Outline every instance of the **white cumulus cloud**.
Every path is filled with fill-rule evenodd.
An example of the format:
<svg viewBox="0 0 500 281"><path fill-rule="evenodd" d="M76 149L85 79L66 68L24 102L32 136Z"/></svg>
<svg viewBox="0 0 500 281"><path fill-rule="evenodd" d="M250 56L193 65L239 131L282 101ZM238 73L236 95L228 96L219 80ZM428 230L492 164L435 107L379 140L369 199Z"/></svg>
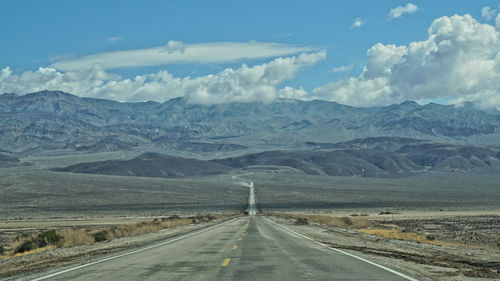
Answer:
<svg viewBox="0 0 500 281"><path fill-rule="evenodd" d="M319 52L284 58L278 58L268 63L249 67L245 65L237 69L228 68L215 76L210 75L194 79L185 85L188 95L188 101L196 103L207 104L233 102L245 102L260 101L269 102L276 99L280 94L276 87L284 81L293 78L299 70L307 66L313 65L327 56L325 51ZM281 94L291 94L290 89L286 89ZM300 93L300 90L295 90L293 95Z"/></svg>
<svg viewBox="0 0 500 281"><path fill-rule="evenodd" d="M0 71L0 93L10 92L20 94L45 90L61 90L81 96L111 99L121 101L138 101L153 100L162 102L171 98L185 96L190 103L215 104L233 102L251 102L255 101L270 102L279 97L298 98L308 94L302 89L294 89L290 87L278 89L283 82L292 78L302 69L315 64L326 57L325 50L311 53L303 53L297 56L277 58L269 62L249 67L244 64L236 69L228 68L218 73L193 78L189 77L179 78L164 70L155 73L139 75L132 79L125 79L115 74L109 73L99 65L74 71L62 72L53 68L40 68L36 71L27 71L20 74L14 74L8 66Z"/></svg>
<svg viewBox="0 0 500 281"><path fill-rule="evenodd" d="M482 8L481 12L481 16L487 20L490 20L494 18L497 13L497 10L492 8L488 6L486 6Z"/></svg>
<svg viewBox="0 0 500 281"><path fill-rule="evenodd" d="M333 101L344 104L355 106L374 106L382 104L391 104L395 102L389 98L391 91L387 77L379 77L372 79L366 79L351 77L336 82L332 82L314 89L312 93L316 98L320 99Z"/></svg>
<svg viewBox="0 0 500 281"><path fill-rule="evenodd" d="M97 65L103 69L109 69L131 67L139 67L165 65L177 63L226 63L252 59L260 59L287 56L307 52L311 52L315 48L304 46L295 46L276 43L254 42L222 42L191 44L185 44L179 41L169 41L166 45L152 48L109 52L90 55L74 59L63 60L55 62L50 67L58 70L67 71L73 71L86 68L91 68Z"/></svg>
<svg viewBox="0 0 500 281"><path fill-rule="evenodd" d="M164 52L171 54L172 53L180 52L178 53L183 53L185 49L185 46L183 42L179 41L170 40L163 48L164 49L159 51Z"/></svg>
<svg viewBox="0 0 500 281"><path fill-rule="evenodd" d="M356 18L353 22L351 26L351 28L357 28L361 27L364 23L362 19L358 17L359 18Z"/></svg>
<svg viewBox="0 0 500 281"><path fill-rule="evenodd" d="M288 99L292 99L305 100L310 99L309 94L302 88L297 89L287 86L281 89L280 89L278 94L279 98Z"/></svg>
<svg viewBox="0 0 500 281"><path fill-rule="evenodd" d="M401 17L405 14L412 14L418 11L419 7L416 5L412 3L408 3L407 5L403 6L398 6L390 10L389 15L389 19L396 19Z"/></svg>
<svg viewBox="0 0 500 281"><path fill-rule="evenodd" d="M448 99L452 103L461 103L467 101L478 101L482 107L500 107L500 35L497 29L491 25L479 23L469 15L460 16L456 15L449 17L445 16L434 20L428 30L428 36L426 40L412 42L407 45L398 46L390 44L386 45L379 43L371 47L367 52L367 61L362 74L358 77L353 77L324 85L313 90L312 94L317 97L357 106L380 105L401 102L408 99L418 101L441 99Z"/></svg>

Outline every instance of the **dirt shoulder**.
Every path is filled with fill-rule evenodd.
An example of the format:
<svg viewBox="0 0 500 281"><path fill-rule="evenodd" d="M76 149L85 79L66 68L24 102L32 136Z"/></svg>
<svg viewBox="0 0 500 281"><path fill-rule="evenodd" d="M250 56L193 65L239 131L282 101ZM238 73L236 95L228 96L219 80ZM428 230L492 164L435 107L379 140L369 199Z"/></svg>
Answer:
<svg viewBox="0 0 500 281"><path fill-rule="evenodd" d="M354 254L408 273L423 280L491 280L500 278L500 234L499 227L500 211L458 212L420 212L388 214L380 214L358 213L345 216L298 213L288 214L268 214L270 218L302 234L335 248L346 250Z"/></svg>

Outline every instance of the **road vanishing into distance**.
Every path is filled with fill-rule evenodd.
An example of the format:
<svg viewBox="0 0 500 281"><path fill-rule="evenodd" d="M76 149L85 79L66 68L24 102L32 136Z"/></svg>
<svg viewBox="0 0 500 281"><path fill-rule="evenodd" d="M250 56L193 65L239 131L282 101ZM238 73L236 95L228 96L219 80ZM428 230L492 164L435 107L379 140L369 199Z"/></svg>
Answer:
<svg viewBox="0 0 500 281"><path fill-rule="evenodd" d="M254 183L253 181L249 181L248 188L249 186L249 192L248 207L248 211L249 215L253 216L257 214L257 210L256 205L254 187Z"/></svg>
<svg viewBox="0 0 500 281"><path fill-rule="evenodd" d="M249 215L232 219L220 224L178 237L168 239L160 243L89 263L66 269L32 280L179 280L350 280L416 280L406 275L339 250L330 248L301 235L262 216L256 215L253 183L248 185L250 190L249 203Z"/></svg>

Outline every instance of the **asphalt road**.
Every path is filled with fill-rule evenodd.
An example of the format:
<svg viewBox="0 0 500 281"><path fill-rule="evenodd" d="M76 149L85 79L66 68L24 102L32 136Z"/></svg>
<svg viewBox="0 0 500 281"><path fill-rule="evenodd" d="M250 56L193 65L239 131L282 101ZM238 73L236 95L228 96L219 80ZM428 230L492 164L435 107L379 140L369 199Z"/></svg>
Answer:
<svg viewBox="0 0 500 281"><path fill-rule="evenodd" d="M34 280L239 280L404 280L416 280L406 275L338 250L330 248L256 214L254 187L253 181L244 184L249 187L248 216L233 219L221 224L150 246L63 270L40 277Z"/></svg>
<svg viewBox="0 0 500 281"><path fill-rule="evenodd" d="M247 216L236 218L218 226L197 234L145 250L74 269L48 277L46 280L253 280L409 280L376 266L330 249L291 232L261 216Z"/></svg>
<svg viewBox="0 0 500 281"><path fill-rule="evenodd" d="M248 211L249 215L253 216L257 214L256 202L255 201L254 183L253 181L249 181L248 187L249 187Z"/></svg>

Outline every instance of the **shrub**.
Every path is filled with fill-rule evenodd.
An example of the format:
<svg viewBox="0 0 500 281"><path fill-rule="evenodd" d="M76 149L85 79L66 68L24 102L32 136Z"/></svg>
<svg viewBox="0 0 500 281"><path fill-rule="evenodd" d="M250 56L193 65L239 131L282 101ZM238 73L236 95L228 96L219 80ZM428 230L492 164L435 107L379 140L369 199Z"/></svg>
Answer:
<svg viewBox="0 0 500 281"><path fill-rule="evenodd" d="M37 236L34 240L34 241L39 247L43 247L49 245L54 245L56 244L64 238L61 235L57 234L55 230L50 230L42 233Z"/></svg>
<svg viewBox="0 0 500 281"><path fill-rule="evenodd" d="M94 241L96 242L100 242L108 240L108 232L109 231L103 230L98 232L94 234L93 233Z"/></svg>
<svg viewBox="0 0 500 281"><path fill-rule="evenodd" d="M3 255L5 251L4 247L0 245L0 255Z"/></svg>
<svg viewBox="0 0 500 281"><path fill-rule="evenodd" d="M354 213L352 214L349 215L353 217L364 216L369 216L369 214L365 213Z"/></svg>
<svg viewBox="0 0 500 281"><path fill-rule="evenodd" d="M290 219L296 219L295 225L300 218L306 219L308 223L314 223L336 227L357 229L370 227L372 226L372 222L365 218L359 217L354 218L344 217L339 217L327 215L321 215L317 214L311 215L301 215L301 216L286 214L279 214L280 217Z"/></svg>
<svg viewBox="0 0 500 281"><path fill-rule="evenodd" d="M435 235L429 234L427 234L426 237L427 240L432 241L436 239Z"/></svg>
<svg viewBox="0 0 500 281"><path fill-rule="evenodd" d="M353 221L348 217L340 217L339 219L344 225L348 227L348 226L352 226L353 225Z"/></svg>
<svg viewBox="0 0 500 281"><path fill-rule="evenodd" d="M16 253L24 253L24 252L32 250L36 248L36 246L34 242L30 240L26 240L16 249Z"/></svg>
<svg viewBox="0 0 500 281"><path fill-rule="evenodd" d="M181 217L177 215L174 215L170 216L166 219L170 221L173 220L180 220L181 218Z"/></svg>
<svg viewBox="0 0 500 281"><path fill-rule="evenodd" d="M300 217L296 219L295 224L296 225L306 225L308 224L308 220L309 219Z"/></svg>
<svg viewBox="0 0 500 281"><path fill-rule="evenodd" d="M397 214L401 214L400 212L390 211L383 211L379 212L379 215L385 215L394 214L392 215Z"/></svg>

